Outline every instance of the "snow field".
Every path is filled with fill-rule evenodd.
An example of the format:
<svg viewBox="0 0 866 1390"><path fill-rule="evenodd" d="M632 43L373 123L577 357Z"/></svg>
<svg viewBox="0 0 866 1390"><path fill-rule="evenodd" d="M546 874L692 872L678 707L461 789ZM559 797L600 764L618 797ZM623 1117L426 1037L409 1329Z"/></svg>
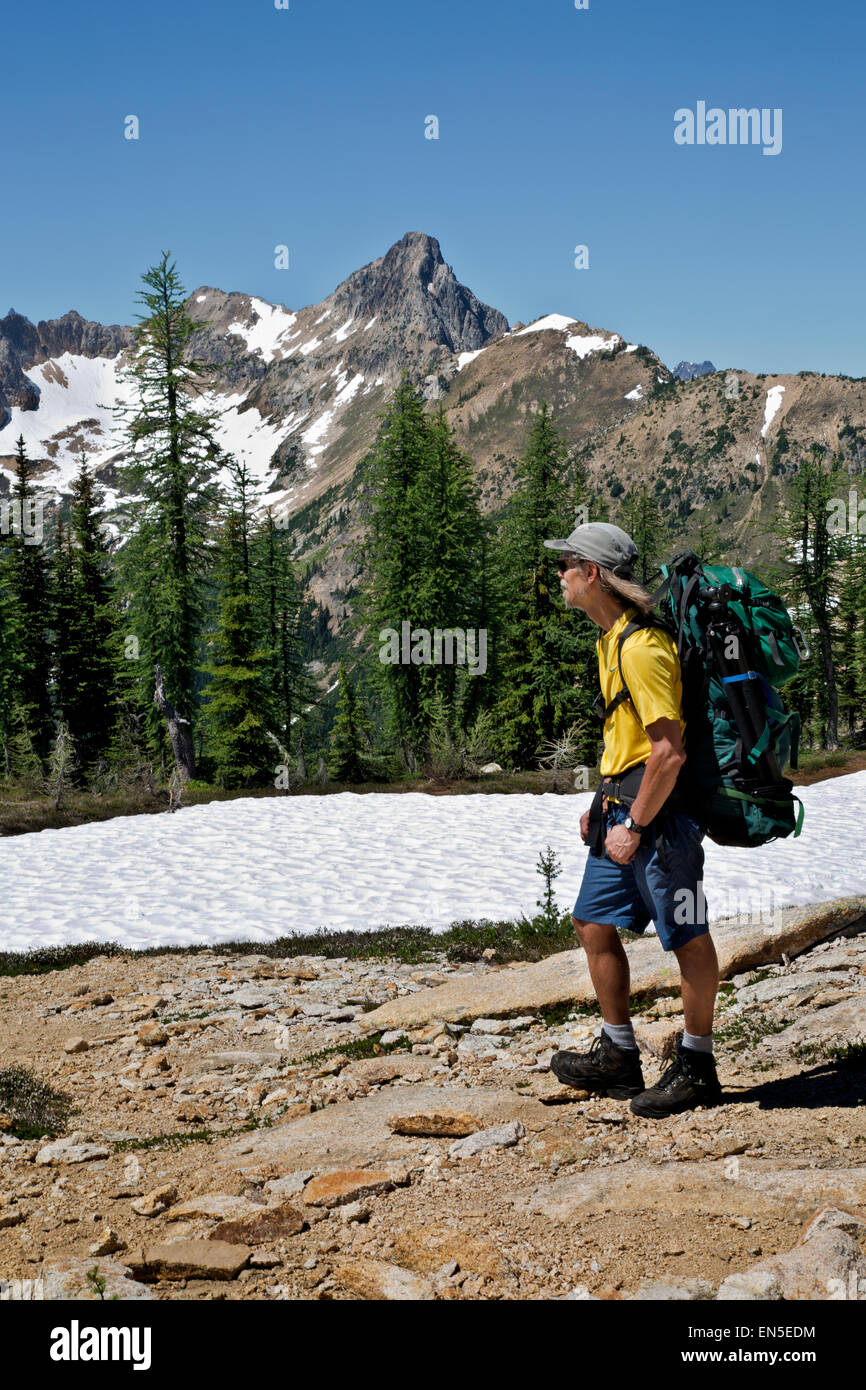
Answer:
<svg viewBox="0 0 866 1390"><path fill-rule="evenodd" d="M509 919L534 915L543 890L537 855L551 845L563 870L553 885L561 911L571 908L577 895L587 851L579 838L578 819L591 802L590 794L432 796L422 793L350 793L239 800L0 839L0 879L3 883L1 949L14 951L97 939L133 947L216 943L234 939L268 941L288 933L370 928L413 923L443 930L454 921L472 918ZM866 771L798 789L807 811L802 836L752 850L726 849L705 840L705 893L709 921L739 913L761 919L776 908L866 892L861 820L866 801Z"/></svg>

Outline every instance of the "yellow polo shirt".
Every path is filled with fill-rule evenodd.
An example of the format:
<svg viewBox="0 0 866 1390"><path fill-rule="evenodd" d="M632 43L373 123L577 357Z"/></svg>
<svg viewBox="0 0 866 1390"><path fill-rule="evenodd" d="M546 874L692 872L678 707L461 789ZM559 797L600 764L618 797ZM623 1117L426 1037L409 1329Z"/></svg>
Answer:
<svg viewBox="0 0 866 1390"><path fill-rule="evenodd" d="M645 732L645 727L662 718L679 719L683 739L685 734L685 723L682 717L682 684L680 664L674 637L656 628L641 628L627 638L622 649L623 675L634 702L624 700L604 723L604 749L600 767L602 775L617 775L648 760L651 752L651 743ZM599 636L596 645L598 655L600 686L607 706L622 687L617 660L619 637L630 620L636 616L636 609L631 605L608 631Z"/></svg>

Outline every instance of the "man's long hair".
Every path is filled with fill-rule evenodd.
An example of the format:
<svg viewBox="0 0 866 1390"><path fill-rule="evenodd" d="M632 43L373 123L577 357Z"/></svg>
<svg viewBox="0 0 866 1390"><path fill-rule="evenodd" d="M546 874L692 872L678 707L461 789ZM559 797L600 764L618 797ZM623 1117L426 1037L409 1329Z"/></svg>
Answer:
<svg viewBox="0 0 866 1390"><path fill-rule="evenodd" d="M636 607L641 615L645 617L654 612L652 598L649 590L632 578L626 578L618 575L610 568L598 564L599 582L602 591L617 599L625 606L632 605ZM588 562L582 561L583 566Z"/></svg>

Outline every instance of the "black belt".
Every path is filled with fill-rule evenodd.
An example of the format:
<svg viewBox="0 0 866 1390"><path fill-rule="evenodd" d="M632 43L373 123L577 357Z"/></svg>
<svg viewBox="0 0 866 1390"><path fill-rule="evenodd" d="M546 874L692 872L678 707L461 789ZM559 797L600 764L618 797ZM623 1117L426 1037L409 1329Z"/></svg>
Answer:
<svg viewBox="0 0 866 1390"><path fill-rule="evenodd" d="M602 778L590 808L588 841L590 853L596 857L603 857L605 840L603 801L605 797L628 806L632 805L638 794L646 766L644 762L616 776ZM668 798L642 834L641 845L651 845L654 840L662 869L667 872L668 866L664 851L664 830L669 816L677 811L685 809L680 788L675 786Z"/></svg>

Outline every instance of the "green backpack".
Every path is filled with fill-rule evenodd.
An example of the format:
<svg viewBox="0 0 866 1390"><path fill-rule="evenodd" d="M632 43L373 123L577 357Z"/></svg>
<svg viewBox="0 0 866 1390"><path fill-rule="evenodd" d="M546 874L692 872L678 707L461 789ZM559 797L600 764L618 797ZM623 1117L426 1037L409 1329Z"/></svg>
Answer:
<svg viewBox="0 0 866 1390"><path fill-rule="evenodd" d="M751 573L739 568L702 564L696 555L685 551L660 568L665 581L653 596L668 630L676 637L682 672L686 759L677 786L682 802L710 839L721 845L751 847L801 832L804 809L783 772L787 764L796 769L800 727L799 714L787 711L777 691L797 674L801 661L809 656L808 646L779 597Z"/></svg>

